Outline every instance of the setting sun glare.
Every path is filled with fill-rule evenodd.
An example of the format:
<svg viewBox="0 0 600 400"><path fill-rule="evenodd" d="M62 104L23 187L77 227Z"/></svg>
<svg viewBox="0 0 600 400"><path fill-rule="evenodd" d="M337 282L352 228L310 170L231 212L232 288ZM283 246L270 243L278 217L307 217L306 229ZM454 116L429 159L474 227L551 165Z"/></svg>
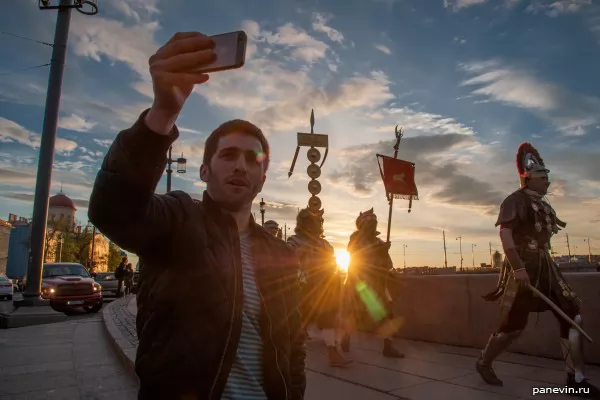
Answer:
<svg viewBox="0 0 600 400"><path fill-rule="evenodd" d="M341 271L346 271L347 273L350 262L350 254L344 249L335 249L335 254L336 262Z"/></svg>

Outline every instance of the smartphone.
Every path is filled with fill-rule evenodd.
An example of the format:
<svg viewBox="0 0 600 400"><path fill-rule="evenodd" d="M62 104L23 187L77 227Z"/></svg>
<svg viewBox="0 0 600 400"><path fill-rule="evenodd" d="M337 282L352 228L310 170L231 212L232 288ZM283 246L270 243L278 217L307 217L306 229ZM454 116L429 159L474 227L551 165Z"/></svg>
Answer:
<svg viewBox="0 0 600 400"><path fill-rule="evenodd" d="M238 31L211 36L214 43L214 51L217 57L213 63L204 66L196 71L205 73L222 71L240 68L245 64L245 60L247 41L247 34L243 31Z"/></svg>

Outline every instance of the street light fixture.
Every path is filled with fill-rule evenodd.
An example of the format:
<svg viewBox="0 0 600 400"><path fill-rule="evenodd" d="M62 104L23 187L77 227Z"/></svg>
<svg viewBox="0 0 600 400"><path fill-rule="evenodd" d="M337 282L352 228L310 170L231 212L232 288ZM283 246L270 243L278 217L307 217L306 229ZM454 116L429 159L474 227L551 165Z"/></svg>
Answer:
<svg viewBox="0 0 600 400"><path fill-rule="evenodd" d="M261 198L261 202L259 204L260 208L261 220L261 225L264 226L265 207L265 205L266 205L263 198Z"/></svg>
<svg viewBox="0 0 600 400"><path fill-rule="evenodd" d="M183 157L183 153L180 157L175 160L172 159L172 146L170 146L168 151L167 164L167 168L166 172L167 174L167 193L171 191L171 176L173 172L171 167L173 163L177 163L177 168L176 173L186 173L186 168L187 160Z"/></svg>

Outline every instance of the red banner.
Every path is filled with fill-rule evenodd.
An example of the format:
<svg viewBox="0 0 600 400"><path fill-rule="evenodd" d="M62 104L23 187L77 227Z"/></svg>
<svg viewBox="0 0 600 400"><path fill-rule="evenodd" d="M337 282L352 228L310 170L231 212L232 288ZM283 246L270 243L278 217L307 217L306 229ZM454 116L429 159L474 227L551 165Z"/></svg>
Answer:
<svg viewBox="0 0 600 400"><path fill-rule="evenodd" d="M383 162L383 167L380 163L380 168L386 191L391 194L393 194L395 198L400 198L418 200L418 191L415 182L415 164L410 162L378 154L377 155L379 161L380 156Z"/></svg>

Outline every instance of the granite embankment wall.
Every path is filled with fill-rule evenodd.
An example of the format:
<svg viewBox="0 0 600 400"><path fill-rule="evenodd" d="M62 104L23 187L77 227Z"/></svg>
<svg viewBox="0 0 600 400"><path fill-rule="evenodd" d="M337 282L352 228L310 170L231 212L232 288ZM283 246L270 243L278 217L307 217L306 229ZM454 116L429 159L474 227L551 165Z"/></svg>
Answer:
<svg viewBox="0 0 600 400"><path fill-rule="evenodd" d="M486 344L490 333L497 329L500 321L500 310L498 302L488 302L482 299L483 295L493 290L498 278L498 274L457 274L455 275L423 276L407 276L395 278L390 288L391 295L395 300L395 315L403 319L398 335L402 338L478 348L483 348ZM584 330L596 341L593 343L585 342L586 362L600 365L600 273L566 273L565 277L573 289L582 300L581 310ZM530 314L528 327L519 339L509 349L514 352L557 359L561 358L558 325L556 318L551 312Z"/></svg>

